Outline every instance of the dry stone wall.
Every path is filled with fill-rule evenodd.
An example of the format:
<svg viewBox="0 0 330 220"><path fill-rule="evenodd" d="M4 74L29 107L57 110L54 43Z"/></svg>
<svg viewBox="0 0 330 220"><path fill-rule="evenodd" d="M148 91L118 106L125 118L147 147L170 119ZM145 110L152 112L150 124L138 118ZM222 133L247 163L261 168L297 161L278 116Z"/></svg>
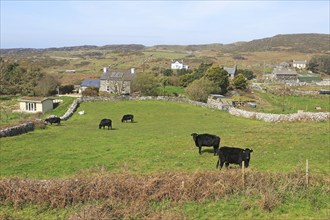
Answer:
<svg viewBox="0 0 330 220"><path fill-rule="evenodd" d="M33 131L35 127L35 124L32 122L28 122L20 125L7 128L0 130L0 138L5 137L14 136L29 132L29 131Z"/></svg>
<svg viewBox="0 0 330 220"><path fill-rule="evenodd" d="M303 112L291 114L273 114L254 112L247 111L231 107L225 106L221 103L214 102L206 103L199 102L193 101L183 97L177 97L159 96L155 97L151 96L136 97L124 96L119 96L117 97L84 97L78 98L73 102L64 115L60 117L63 120L67 120L72 116L79 106L81 102L107 101L130 100L150 100L169 101L174 102L185 103L193 105L202 107L215 109L228 111L229 114L236 116L252 119L262 120L261 121L274 123L279 122L309 121L330 121L330 112L319 112L315 113L311 112ZM35 126L34 122L30 122L20 125L0 130L0 138L5 137L13 136L29 132L34 130Z"/></svg>
<svg viewBox="0 0 330 220"><path fill-rule="evenodd" d="M255 119L260 120L266 122L270 122L274 123L281 122L308 121L330 121L330 112L303 112L291 114L273 114L254 112L238 109L233 107L229 107L226 103L220 103L215 101L213 102L205 103L193 101L183 97L177 97L159 96L155 97L151 96L136 97L124 96L119 97L84 97L80 98L80 102L85 101L85 102L94 101L105 101L128 100L150 100L171 101L175 102L186 103L197 106L221 110L228 111L228 113L232 115L251 119Z"/></svg>

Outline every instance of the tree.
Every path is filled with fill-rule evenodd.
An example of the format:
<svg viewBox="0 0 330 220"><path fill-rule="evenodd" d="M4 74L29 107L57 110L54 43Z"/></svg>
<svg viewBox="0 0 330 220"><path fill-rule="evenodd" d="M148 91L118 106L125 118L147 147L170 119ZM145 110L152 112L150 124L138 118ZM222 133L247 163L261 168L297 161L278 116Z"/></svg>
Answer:
<svg viewBox="0 0 330 220"><path fill-rule="evenodd" d="M173 74L173 70L171 69L162 69L161 72L162 75L165 76L172 76Z"/></svg>
<svg viewBox="0 0 330 220"><path fill-rule="evenodd" d="M210 67L206 72L204 76L204 78L206 78L213 82L217 85L219 89L218 90L219 93L224 94L227 92L227 87L228 89L229 83L228 72L225 70L219 67Z"/></svg>
<svg viewBox="0 0 330 220"><path fill-rule="evenodd" d="M253 71L246 69L238 69L237 72L238 74L242 74L247 80L250 80L256 77L253 72Z"/></svg>
<svg viewBox="0 0 330 220"><path fill-rule="evenodd" d="M247 87L247 82L244 76L242 75L244 74L238 74L233 80L234 85L236 89L238 89L245 90Z"/></svg>
<svg viewBox="0 0 330 220"><path fill-rule="evenodd" d="M39 67L33 66L29 66L26 68L21 67L18 63L11 63L0 58L0 68L1 72L0 79L0 83L1 87L0 94L11 94L30 95L34 95L34 89L40 79L43 75Z"/></svg>
<svg viewBox="0 0 330 220"><path fill-rule="evenodd" d="M34 91L36 95L41 96L47 96L51 95L56 94L56 90L59 85L60 85L58 77L51 75L47 74L49 75L44 75L40 80L38 84L35 88Z"/></svg>
<svg viewBox="0 0 330 220"><path fill-rule="evenodd" d="M143 95L149 95L154 96L158 95L159 89L159 88L161 85L158 80L154 75L146 73L141 73L143 74L137 74L133 82L132 83L132 90L135 92L140 92L142 96Z"/></svg>
<svg viewBox="0 0 330 220"><path fill-rule="evenodd" d="M186 89L186 93L190 99L197 101L205 102L207 101L208 95L218 90L218 86L213 82L206 78L202 78L192 82Z"/></svg>
<svg viewBox="0 0 330 220"><path fill-rule="evenodd" d="M317 55L312 57L308 64L307 69L312 71L313 72L321 73L322 72L328 74L330 74L330 55Z"/></svg>

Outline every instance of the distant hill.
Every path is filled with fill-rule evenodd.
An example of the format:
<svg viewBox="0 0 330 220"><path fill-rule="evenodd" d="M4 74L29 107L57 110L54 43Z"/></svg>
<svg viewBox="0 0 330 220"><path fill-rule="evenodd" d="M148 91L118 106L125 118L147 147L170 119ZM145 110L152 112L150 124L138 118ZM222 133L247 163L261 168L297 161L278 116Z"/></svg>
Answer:
<svg viewBox="0 0 330 220"><path fill-rule="evenodd" d="M286 35L278 35L271 37L262 39L258 39L247 42L237 42L230 44L214 44L192 45L157 45L149 47L139 44L132 44L112 45L98 46L88 45L67 47L51 48L40 49L28 48L1 49L1 55L15 54L38 53L53 51L62 51L101 50L124 51L124 52L131 51L155 50L188 51L216 50L217 51L234 53L241 52L279 51L287 51L307 53L330 53L330 34L288 34Z"/></svg>
<svg viewBox="0 0 330 220"><path fill-rule="evenodd" d="M290 34L288 35L277 35L273 37L255 40L248 42L242 42L231 44L225 46L224 50L227 50L241 52L271 51L292 51L310 53L325 53L330 52L330 34Z"/></svg>

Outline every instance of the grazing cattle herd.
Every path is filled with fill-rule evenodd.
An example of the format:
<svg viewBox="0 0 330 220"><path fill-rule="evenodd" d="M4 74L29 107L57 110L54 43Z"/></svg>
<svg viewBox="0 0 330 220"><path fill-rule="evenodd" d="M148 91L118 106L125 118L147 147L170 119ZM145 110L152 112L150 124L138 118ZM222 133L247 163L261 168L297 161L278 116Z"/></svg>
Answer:
<svg viewBox="0 0 330 220"><path fill-rule="evenodd" d="M244 160L244 165L247 169L248 165L249 167L250 155L254 150L248 148L244 149L234 147L230 147L226 146L220 147L220 143L221 139L219 136L205 133L203 134L192 133L191 135L195 143L195 146L198 147L200 156L202 153L202 147L204 146L209 147L213 147L214 151L213 152L215 156L218 156L217 164L216 165L216 170L220 165L220 171L225 163L226 168L228 168L230 164L238 164L241 168ZM99 129L107 127L112 130L112 119L102 119L99 124ZM61 118L53 116L45 119L45 123L50 124L56 123L60 126ZM134 115L130 114L125 114L127 115L123 115L121 122L126 122L129 120L134 123Z"/></svg>

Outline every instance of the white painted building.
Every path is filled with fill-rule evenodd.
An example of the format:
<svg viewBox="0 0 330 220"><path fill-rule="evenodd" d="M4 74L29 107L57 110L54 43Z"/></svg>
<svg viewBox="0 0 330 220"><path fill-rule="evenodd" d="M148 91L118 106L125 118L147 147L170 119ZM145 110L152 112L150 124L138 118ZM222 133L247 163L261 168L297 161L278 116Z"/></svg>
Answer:
<svg viewBox="0 0 330 220"><path fill-rule="evenodd" d="M190 67L188 65L184 65L182 60L182 63L178 62L180 61L174 61L176 62L172 62L171 65L171 69L186 69L186 70Z"/></svg>
<svg viewBox="0 0 330 220"><path fill-rule="evenodd" d="M307 61L306 60L302 61L299 61L293 60L293 62L292 66L299 69L305 69L307 64Z"/></svg>
<svg viewBox="0 0 330 220"><path fill-rule="evenodd" d="M22 97L18 100L19 102L20 110L24 112L35 113L40 112L44 113L49 111L53 109L53 99L49 98L39 97Z"/></svg>

